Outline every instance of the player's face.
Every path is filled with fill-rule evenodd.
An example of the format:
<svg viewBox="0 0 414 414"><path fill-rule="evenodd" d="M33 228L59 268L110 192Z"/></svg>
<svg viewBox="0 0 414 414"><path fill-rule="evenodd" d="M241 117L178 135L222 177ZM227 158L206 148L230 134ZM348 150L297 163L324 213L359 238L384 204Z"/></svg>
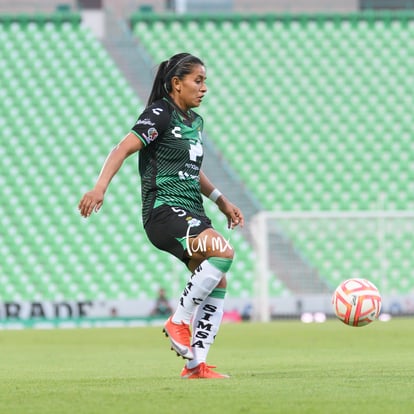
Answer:
<svg viewBox="0 0 414 414"><path fill-rule="evenodd" d="M183 110L186 111L194 107L198 107L201 103L204 96L207 91L207 88L205 83L206 79L206 71L204 66L200 65L194 65L192 72L187 75L182 79L175 78L173 79L174 85L173 98L178 106Z"/></svg>

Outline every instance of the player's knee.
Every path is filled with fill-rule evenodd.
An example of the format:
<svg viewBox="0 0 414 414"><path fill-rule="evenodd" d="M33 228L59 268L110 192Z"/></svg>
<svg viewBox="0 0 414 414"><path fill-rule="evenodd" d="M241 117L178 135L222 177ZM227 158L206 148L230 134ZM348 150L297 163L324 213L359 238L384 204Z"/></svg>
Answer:
<svg viewBox="0 0 414 414"><path fill-rule="evenodd" d="M215 257L219 257L226 258L232 260L234 256L234 251L228 240L225 239L222 235L211 229L210 229L202 233L202 241L205 241L204 256L206 258Z"/></svg>
<svg viewBox="0 0 414 414"><path fill-rule="evenodd" d="M211 252L211 256L218 257L226 258L232 260L233 260L235 254L234 250L230 244L226 241L222 242L222 243L215 246L213 244Z"/></svg>

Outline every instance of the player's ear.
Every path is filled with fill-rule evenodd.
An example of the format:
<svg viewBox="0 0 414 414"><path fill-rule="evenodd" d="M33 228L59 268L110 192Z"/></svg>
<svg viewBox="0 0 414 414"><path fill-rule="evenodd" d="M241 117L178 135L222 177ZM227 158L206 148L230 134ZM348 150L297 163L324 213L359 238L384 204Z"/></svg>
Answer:
<svg viewBox="0 0 414 414"><path fill-rule="evenodd" d="M180 79L176 76L174 76L171 81L171 82L173 89L180 93L181 90L181 84Z"/></svg>

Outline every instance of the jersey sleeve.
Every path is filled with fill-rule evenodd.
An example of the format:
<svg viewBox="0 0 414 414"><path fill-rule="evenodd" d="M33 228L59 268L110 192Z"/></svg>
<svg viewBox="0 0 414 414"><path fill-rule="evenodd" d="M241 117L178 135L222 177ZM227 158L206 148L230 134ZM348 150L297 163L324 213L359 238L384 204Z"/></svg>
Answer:
<svg viewBox="0 0 414 414"><path fill-rule="evenodd" d="M168 127L171 116L168 106L165 101L157 101L144 110L131 130L143 143L146 147L148 145L162 135Z"/></svg>

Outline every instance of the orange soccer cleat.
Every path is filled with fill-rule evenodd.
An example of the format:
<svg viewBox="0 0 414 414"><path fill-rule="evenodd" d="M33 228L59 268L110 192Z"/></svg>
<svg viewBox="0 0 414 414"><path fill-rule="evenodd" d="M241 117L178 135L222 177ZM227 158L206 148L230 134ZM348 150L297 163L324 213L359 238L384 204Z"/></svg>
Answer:
<svg viewBox="0 0 414 414"><path fill-rule="evenodd" d="M172 322L172 317L170 317L165 323L163 331L167 337L169 337L171 344L171 349L175 351L177 355L190 360L194 358L190 342L191 338L191 334L190 330L189 325L184 323L178 324Z"/></svg>
<svg viewBox="0 0 414 414"><path fill-rule="evenodd" d="M184 379L226 379L231 378L227 375L218 373L212 370L212 368L217 368L214 366L206 365L205 363L201 363L195 367L191 369L184 367L181 373L181 377Z"/></svg>

